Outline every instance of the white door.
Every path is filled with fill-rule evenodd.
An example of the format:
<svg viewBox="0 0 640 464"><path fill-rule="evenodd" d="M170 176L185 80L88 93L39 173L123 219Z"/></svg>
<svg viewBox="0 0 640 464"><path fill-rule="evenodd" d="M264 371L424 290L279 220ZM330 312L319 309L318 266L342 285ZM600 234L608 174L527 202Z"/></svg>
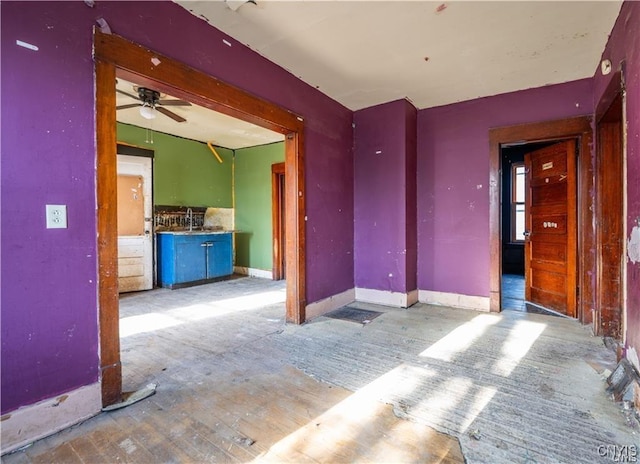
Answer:
<svg viewBox="0 0 640 464"><path fill-rule="evenodd" d="M117 183L118 243L118 271L119 293L152 289L153 283L152 186L152 158L123 155L118 155L117 166L118 179Z"/></svg>

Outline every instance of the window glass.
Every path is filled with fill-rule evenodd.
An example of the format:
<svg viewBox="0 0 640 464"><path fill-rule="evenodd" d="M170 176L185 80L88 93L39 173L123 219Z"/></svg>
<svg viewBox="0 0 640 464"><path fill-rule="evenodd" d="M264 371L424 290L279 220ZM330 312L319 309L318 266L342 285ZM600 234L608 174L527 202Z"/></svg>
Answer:
<svg viewBox="0 0 640 464"><path fill-rule="evenodd" d="M515 170L515 201L519 203L524 203L525 199L525 170L524 166L517 166Z"/></svg>
<svg viewBox="0 0 640 464"><path fill-rule="evenodd" d="M514 163L512 169L511 223L511 237L512 241L524 241L525 223L525 198L526 193L525 188L525 168L523 163Z"/></svg>

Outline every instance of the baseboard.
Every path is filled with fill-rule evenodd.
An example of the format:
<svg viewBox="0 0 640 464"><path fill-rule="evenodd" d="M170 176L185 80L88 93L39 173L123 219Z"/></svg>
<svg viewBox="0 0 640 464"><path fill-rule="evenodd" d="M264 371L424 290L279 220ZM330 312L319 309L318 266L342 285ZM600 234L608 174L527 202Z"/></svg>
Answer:
<svg viewBox="0 0 640 464"><path fill-rule="evenodd" d="M461 294L423 290L419 290L419 301L428 304L446 306L456 308L471 309L486 312L490 311L490 297L473 296Z"/></svg>
<svg viewBox="0 0 640 464"><path fill-rule="evenodd" d="M363 288L355 288L356 301L378 304L388 306L407 308L418 301L418 291L414 290L407 293L395 292Z"/></svg>
<svg viewBox="0 0 640 464"><path fill-rule="evenodd" d="M419 301L419 292L417 289L412 291L407 294L407 303L406 307L409 307L413 305Z"/></svg>
<svg viewBox="0 0 640 464"><path fill-rule="evenodd" d="M100 382L75 390L16 410L3 415L0 419L1 423L1 448L0 453L3 455L78 423L100 413L102 403Z"/></svg>
<svg viewBox="0 0 640 464"><path fill-rule="evenodd" d="M307 321L349 304L355 301L355 290L353 288L340 293L310 304L306 306L305 314Z"/></svg>
<svg viewBox="0 0 640 464"><path fill-rule="evenodd" d="M249 276L254 277L263 278L273 280L273 275L272 271L265 270L246 267L236 266L235 265L234 270L235 273Z"/></svg>

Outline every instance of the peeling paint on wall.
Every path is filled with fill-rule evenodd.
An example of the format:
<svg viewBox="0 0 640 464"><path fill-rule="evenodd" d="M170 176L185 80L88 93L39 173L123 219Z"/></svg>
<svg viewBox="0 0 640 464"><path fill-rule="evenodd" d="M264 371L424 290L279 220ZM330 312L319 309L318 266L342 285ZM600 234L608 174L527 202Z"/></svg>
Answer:
<svg viewBox="0 0 640 464"><path fill-rule="evenodd" d="M639 263L640 261L640 218L638 218L638 224L633 228L628 241L627 247L629 260L634 264Z"/></svg>

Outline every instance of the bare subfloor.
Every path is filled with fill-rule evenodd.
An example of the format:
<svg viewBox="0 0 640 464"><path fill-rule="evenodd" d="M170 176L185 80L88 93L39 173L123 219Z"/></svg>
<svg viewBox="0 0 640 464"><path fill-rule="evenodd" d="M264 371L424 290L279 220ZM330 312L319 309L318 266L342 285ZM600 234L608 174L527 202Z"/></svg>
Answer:
<svg viewBox="0 0 640 464"><path fill-rule="evenodd" d="M385 312L366 325L321 317L303 326L284 325L284 283L245 278L174 291L162 289L121 297L121 344L125 390L132 390L153 382L158 384L156 395L121 410L101 414L80 425L40 441L22 451L1 458L3 463L56 462L343 462L461 462L495 463L572 462L612 462L599 454L608 445L635 445L640 441L638 433L629 427L619 407L605 396L605 383L598 371L615 363L614 355L574 320L514 312L491 314L419 304L405 310L358 303L353 306Z"/></svg>

